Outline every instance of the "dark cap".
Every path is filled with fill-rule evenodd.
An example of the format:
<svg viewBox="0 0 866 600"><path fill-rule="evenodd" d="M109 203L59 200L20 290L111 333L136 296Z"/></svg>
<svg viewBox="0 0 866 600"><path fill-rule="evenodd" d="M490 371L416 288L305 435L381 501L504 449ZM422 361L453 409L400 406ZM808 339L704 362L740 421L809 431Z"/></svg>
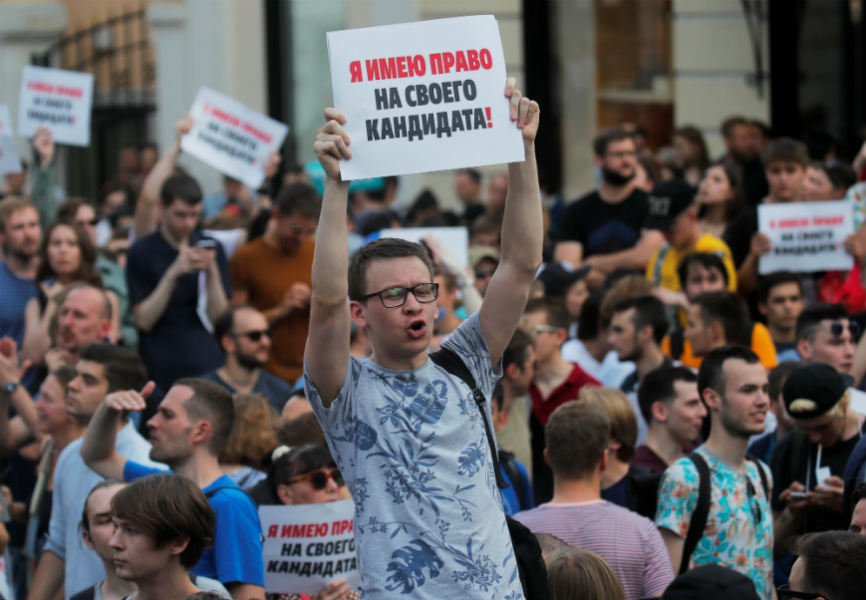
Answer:
<svg viewBox="0 0 866 600"><path fill-rule="evenodd" d="M674 179L656 185L648 199L649 210L647 219L644 226L649 229L666 230L670 229L674 219L694 203L695 191L691 186L680 180Z"/></svg>
<svg viewBox="0 0 866 600"><path fill-rule="evenodd" d="M853 380L849 376L844 376L831 366L823 363L810 363L802 366L793 371L786 380L782 390L785 406L791 417L799 419L810 419L822 415L828 411L840 401Z"/></svg>
<svg viewBox="0 0 866 600"><path fill-rule="evenodd" d="M698 567L676 577L661 597L661 600L729 600L734 598L738 600L760 600L755 587L751 579L744 575L733 570L713 564Z"/></svg>
<svg viewBox="0 0 866 600"><path fill-rule="evenodd" d="M554 262L544 263L536 278L544 285L545 291L545 295L549 297L562 297L574 283L584 278L590 270L590 266L585 266L575 270L566 267L559 263Z"/></svg>

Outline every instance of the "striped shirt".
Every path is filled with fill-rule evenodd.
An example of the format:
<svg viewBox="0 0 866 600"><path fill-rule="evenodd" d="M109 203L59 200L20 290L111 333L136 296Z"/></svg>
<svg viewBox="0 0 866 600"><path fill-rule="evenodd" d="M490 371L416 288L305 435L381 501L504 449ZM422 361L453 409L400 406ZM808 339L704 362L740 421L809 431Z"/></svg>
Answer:
<svg viewBox="0 0 866 600"><path fill-rule="evenodd" d="M628 600L636 600L642 597L657 596L667 587L674 577L668 553L660 534L652 521L626 509L603 500L576 503L546 503L534 509L518 513L514 518L524 524L534 533L546 533L554 535L571 545L595 552L605 560L620 580Z"/></svg>

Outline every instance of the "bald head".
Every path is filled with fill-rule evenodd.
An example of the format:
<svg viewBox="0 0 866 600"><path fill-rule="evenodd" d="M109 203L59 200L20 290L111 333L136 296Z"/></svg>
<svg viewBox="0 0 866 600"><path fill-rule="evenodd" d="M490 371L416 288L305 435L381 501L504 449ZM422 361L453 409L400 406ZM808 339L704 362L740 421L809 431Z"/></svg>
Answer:
<svg viewBox="0 0 866 600"><path fill-rule="evenodd" d="M112 310L110 301L106 293L101 289L91 286L82 286L74 288L68 292L61 306L58 321L58 328L57 345L69 354L73 363L77 361L77 355L85 346L105 341L111 329L111 320Z"/></svg>

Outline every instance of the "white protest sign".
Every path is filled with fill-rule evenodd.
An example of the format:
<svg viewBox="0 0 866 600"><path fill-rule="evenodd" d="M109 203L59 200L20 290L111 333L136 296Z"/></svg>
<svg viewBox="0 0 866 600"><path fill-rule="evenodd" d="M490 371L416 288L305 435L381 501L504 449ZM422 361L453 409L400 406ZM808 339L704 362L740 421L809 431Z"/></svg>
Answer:
<svg viewBox="0 0 866 600"><path fill-rule="evenodd" d="M280 147L288 131L287 126L255 111L240 102L204 86L197 93L190 111L193 121L191 132L181 139L181 149L198 158L221 172L237 179L254 189L260 187L264 178L264 164L271 153Z"/></svg>
<svg viewBox="0 0 866 600"><path fill-rule="evenodd" d="M259 514L264 538L263 551L265 570L265 588L267 593L293 593L314 595L334 579L345 578L354 589L362 583L355 550L354 529L354 503L350 500L310 505L270 506L259 506Z"/></svg>
<svg viewBox="0 0 866 600"><path fill-rule="evenodd" d="M798 272L809 272L833 270L849 270L853 264L853 257L845 252L843 244L846 237L853 232L853 211L851 201L837 201L799 203L763 204L758 206L758 229L770 239L771 250L759 259L759 273L763 275L780 270L788 270Z"/></svg>
<svg viewBox="0 0 866 600"><path fill-rule="evenodd" d="M22 170L22 166L14 145L13 132L9 111L7 105L0 105L0 175L8 173L17 173Z"/></svg>
<svg viewBox="0 0 866 600"><path fill-rule="evenodd" d="M32 66L27 66L23 69L18 111L18 134L23 137L32 138L38 128L44 126L51 130L55 143L87 147L90 141L90 125L93 91L93 74Z"/></svg>
<svg viewBox="0 0 866 600"><path fill-rule="evenodd" d="M333 32L327 34L334 104L347 118L346 131L351 140L352 159L341 162L341 175L346 180L522 161L524 157L522 137L509 115L509 100L503 95L506 79L505 61L497 23L491 14Z"/></svg>
<svg viewBox="0 0 866 600"><path fill-rule="evenodd" d="M468 266L468 233L466 227L433 227L429 228L405 228L383 229L378 232L378 237L393 237L413 242L420 243L421 239L428 236L435 237L442 245L461 265Z"/></svg>

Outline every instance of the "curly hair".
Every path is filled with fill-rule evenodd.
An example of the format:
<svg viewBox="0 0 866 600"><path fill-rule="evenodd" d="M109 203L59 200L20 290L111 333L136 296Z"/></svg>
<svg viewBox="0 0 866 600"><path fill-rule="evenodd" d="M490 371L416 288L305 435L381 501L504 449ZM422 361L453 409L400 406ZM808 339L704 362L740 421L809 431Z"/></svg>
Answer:
<svg viewBox="0 0 866 600"><path fill-rule="evenodd" d="M279 417L264 396L259 394L234 394L233 399L235 414L234 423L225 448L219 458L220 463L233 464L241 464L261 470L263 457L278 444L277 437L277 431L279 424Z"/></svg>

